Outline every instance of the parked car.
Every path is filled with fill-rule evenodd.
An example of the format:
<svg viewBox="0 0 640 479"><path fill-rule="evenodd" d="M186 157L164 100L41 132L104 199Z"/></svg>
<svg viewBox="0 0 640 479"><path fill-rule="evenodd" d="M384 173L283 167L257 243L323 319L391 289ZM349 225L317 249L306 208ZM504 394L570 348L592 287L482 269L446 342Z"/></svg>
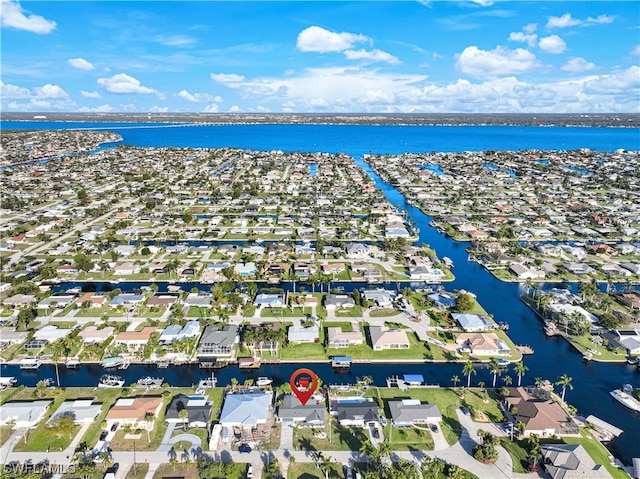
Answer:
<svg viewBox="0 0 640 479"><path fill-rule="evenodd" d="M115 432L117 429L119 425L119 423L117 422L113 424L110 430L113 432Z"/></svg>
<svg viewBox="0 0 640 479"><path fill-rule="evenodd" d="M106 438L108 434L108 431L103 431L100 436L99 440L102 441L104 441Z"/></svg>
<svg viewBox="0 0 640 479"><path fill-rule="evenodd" d="M380 437L380 433L378 429L379 428L374 427L373 429L372 427L372 434L374 438L378 439Z"/></svg>
<svg viewBox="0 0 640 479"><path fill-rule="evenodd" d="M433 424L431 424L430 427L431 431L437 433L439 429L438 429L437 425Z"/></svg>
<svg viewBox="0 0 640 479"><path fill-rule="evenodd" d="M240 453L250 453L252 450L250 446L248 444L244 443L240 445L238 449Z"/></svg>
<svg viewBox="0 0 640 479"><path fill-rule="evenodd" d="M251 464L249 464L247 469L246 478L247 479L252 479L253 477L253 468Z"/></svg>

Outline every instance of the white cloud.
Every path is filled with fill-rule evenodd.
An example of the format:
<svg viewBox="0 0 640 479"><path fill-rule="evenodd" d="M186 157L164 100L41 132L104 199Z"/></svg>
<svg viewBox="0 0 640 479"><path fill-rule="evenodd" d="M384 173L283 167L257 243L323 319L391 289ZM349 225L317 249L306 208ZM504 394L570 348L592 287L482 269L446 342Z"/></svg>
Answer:
<svg viewBox="0 0 640 479"><path fill-rule="evenodd" d="M522 30L526 33L532 33L536 31L537 27L537 23L532 23L525 25Z"/></svg>
<svg viewBox="0 0 640 479"><path fill-rule="evenodd" d="M5 27L28 31L38 34L47 34L56 28L56 22L48 20L41 16L29 13L23 9L18 1L6 0L0 1L0 14L2 27Z"/></svg>
<svg viewBox="0 0 640 479"><path fill-rule="evenodd" d="M561 66L561 70L573 73L580 73L593 70L597 68L595 64L586 60L581 57L577 57L573 58L570 58L565 64Z"/></svg>
<svg viewBox="0 0 640 479"><path fill-rule="evenodd" d="M602 14L597 17L593 18L594 17L589 17L587 18L587 22L591 24L609 24L613 22L615 17L604 14Z"/></svg>
<svg viewBox="0 0 640 479"><path fill-rule="evenodd" d="M639 44L635 46L630 53L630 55L635 56L636 56L640 55L640 44Z"/></svg>
<svg viewBox="0 0 640 479"><path fill-rule="evenodd" d="M182 35L173 35L171 36L159 36L154 39L156 42L167 46L184 47L189 46L196 42L194 38Z"/></svg>
<svg viewBox="0 0 640 479"><path fill-rule="evenodd" d="M111 93L122 94L155 94L161 97L161 95L157 90L147 87L141 85L140 81L124 73L120 73L107 78L98 78L97 83Z"/></svg>
<svg viewBox="0 0 640 479"><path fill-rule="evenodd" d="M239 106L235 105L234 105L230 107L229 112L235 113L243 111L242 110Z"/></svg>
<svg viewBox="0 0 640 479"><path fill-rule="evenodd" d="M147 111L154 113L166 113L169 111L167 106L153 106Z"/></svg>
<svg viewBox="0 0 640 479"><path fill-rule="evenodd" d="M571 13L566 13L559 17L554 16L550 17L546 25L546 29L557 28L564 28L572 26L580 25L582 23L580 20L572 18Z"/></svg>
<svg viewBox="0 0 640 479"><path fill-rule="evenodd" d="M640 66L633 66L628 69L589 79L584 84L584 91L591 94L602 94L606 95L619 94L625 94L634 99L635 105L628 103L637 110L637 99L640 92Z"/></svg>
<svg viewBox="0 0 640 479"><path fill-rule="evenodd" d="M217 113L219 110L219 106L217 103L214 103L207 105L203 110L204 113Z"/></svg>
<svg viewBox="0 0 640 479"><path fill-rule="evenodd" d="M100 94L96 91L88 92L90 91L80 90L81 95L86 98L92 98L96 99L101 98Z"/></svg>
<svg viewBox="0 0 640 479"><path fill-rule="evenodd" d="M94 68L93 64L88 61L84 59L79 57L80 58L74 58L66 60L68 64L74 68L87 71L93 70Z"/></svg>
<svg viewBox="0 0 640 479"><path fill-rule="evenodd" d="M557 54L561 53L565 51L567 46L565 42L562 38L557 35L549 35L551 36L541 38L538 44L540 48L544 51L548 53Z"/></svg>
<svg viewBox="0 0 640 479"><path fill-rule="evenodd" d="M210 75L211 79L217 82L230 86L234 84L243 82L245 79L245 77L240 75L234 74L227 74L221 73L217 74L211 73Z"/></svg>
<svg viewBox="0 0 640 479"><path fill-rule="evenodd" d="M481 6L489 6L493 5L494 1L490 0L469 0L473 3L477 4Z"/></svg>
<svg viewBox="0 0 640 479"><path fill-rule="evenodd" d="M336 33L317 26L310 26L299 33L297 41L297 47L300 51L307 52L317 52L321 53L334 52L341 52L352 48L354 44L370 40L364 35L345 32L340 33Z"/></svg>
<svg viewBox="0 0 640 479"><path fill-rule="evenodd" d="M477 77L492 76L498 76L510 74L524 73L540 65L534 54L524 49L519 48L512 50L499 46L491 51L482 50L475 46L470 46L465 48L463 52L457 55L456 67L460 71Z"/></svg>
<svg viewBox="0 0 640 479"><path fill-rule="evenodd" d="M223 101L222 98L223 97L211 95L204 93L198 93L192 94L185 90L181 90L177 95L177 96L186 100L190 102L196 103L201 102L212 102L219 103Z"/></svg>
<svg viewBox="0 0 640 479"><path fill-rule="evenodd" d="M366 63L383 62L395 65L401 63L398 58L386 52L376 49L369 51L362 49L360 50L348 50L344 51L345 57L350 60L362 60L366 62Z"/></svg>
<svg viewBox="0 0 640 479"><path fill-rule="evenodd" d="M47 84L31 89L10 84L6 84L0 81L0 94L1 104L0 108L4 110L19 111L67 111L74 110L78 107L66 91L57 85Z"/></svg>
<svg viewBox="0 0 640 479"><path fill-rule="evenodd" d="M519 42L526 42L530 48L535 46L537 41L537 34L532 33L518 32L511 32L509 36L509 40Z"/></svg>

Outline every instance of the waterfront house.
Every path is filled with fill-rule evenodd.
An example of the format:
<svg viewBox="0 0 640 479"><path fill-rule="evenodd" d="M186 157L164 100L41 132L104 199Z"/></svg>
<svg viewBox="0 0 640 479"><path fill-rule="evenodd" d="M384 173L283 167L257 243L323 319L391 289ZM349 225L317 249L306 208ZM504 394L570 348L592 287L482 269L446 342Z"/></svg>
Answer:
<svg viewBox="0 0 640 479"><path fill-rule="evenodd" d="M81 305L87 305L90 307L100 307L105 303L108 298L106 292L87 292L77 299L77 303Z"/></svg>
<svg viewBox="0 0 640 479"><path fill-rule="evenodd" d="M473 333L461 333L456 338L456 343L469 349L474 356L508 356L511 354L510 347L494 333L487 333L475 332Z"/></svg>
<svg viewBox="0 0 640 479"><path fill-rule="evenodd" d="M11 401L0 405L0 426L5 426L11 424L17 429L24 428L31 428L37 425L44 417L49 407L54 402L51 400L39 400L35 401Z"/></svg>
<svg viewBox="0 0 640 479"><path fill-rule="evenodd" d="M319 342L319 327L317 326L304 327L295 325L288 327L288 341L295 344L306 343L315 343Z"/></svg>
<svg viewBox="0 0 640 479"><path fill-rule="evenodd" d="M215 325L209 325L204 330L198 344L197 350L197 354L200 359L223 357L232 357L235 344L239 342L238 331L238 326L234 325L225 325L222 329L218 329Z"/></svg>
<svg viewBox="0 0 640 479"><path fill-rule="evenodd" d="M146 326L140 331L126 331L119 333L115 336L114 343L116 346L123 345L132 350L143 348L149 342L151 335L157 331L158 327Z"/></svg>
<svg viewBox="0 0 640 479"><path fill-rule="evenodd" d="M238 392L226 395L220 416L219 422L222 426L230 429L237 428L250 431L260 425L266 424L272 412L272 392L267 390L253 390L246 392Z"/></svg>
<svg viewBox="0 0 640 479"><path fill-rule="evenodd" d="M355 259L362 259L367 258L369 254L367 245L360 243L347 243L346 248L346 253L348 258Z"/></svg>
<svg viewBox="0 0 640 479"><path fill-rule="evenodd" d="M142 294L126 293L122 293L115 296L109 303L109 307L115 307L123 305L135 305L143 302L146 297Z"/></svg>
<svg viewBox="0 0 640 479"><path fill-rule="evenodd" d="M505 408L517 410L514 418L516 422L525 423L524 436L528 436L533 433L538 434L539 437L550 437L556 435L579 434L579 430L560 405L549 398L548 391L540 388L530 388L519 387L515 388L508 388L509 393L505 400Z"/></svg>
<svg viewBox="0 0 640 479"><path fill-rule="evenodd" d="M41 343L49 344L54 342L65 338L71 333L71 329L58 328L57 326L51 325L47 325L35 331L32 337L32 341L43 342Z"/></svg>
<svg viewBox="0 0 640 479"><path fill-rule="evenodd" d="M519 263L514 263L509 266L509 271L516 276L519 280L536 279L543 279L545 276L545 272L541 270L537 269L533 269Z"/></svg>
<svg viewBox="0 0 640 479"><path fill-rule="evenodd" d="M591 274L595 270L588 265L584 263L578 263L572 262L574 263L564 263L562 266L568 271L572 274L577 275L584 275Z"/></svg>
<svg viewBox="0 0 640 479"><path fill-rule="evenodd" d="M117 422L122 426L128 425L132 427L151 431L154 429L155 421L162 409L163 401L163 397L148 396L143 397L121 398L116 401L107 414L105 419L107 423L107 429Z"/></svg>
<svg viewBox="0 0 640 479"><path fill-rule="evenodd" d="M385 326L369 326L369 333L372 347L374 351L379 351L387 349L407 349L411 346L406 331L399 329L391 329Z"/></svg>
<svg viewBox="0 0 640 479"><path fill-rule="evenodd" d="M213 403L209 400L207 396L189 396L180 394L174 397L167 409L165 416L165 420L169 423L184 424L188 427L195 427L206 428L211 418L211 411ZM183 419L180 414L182 410L187 410L187 418Z"/></svg>
<svg viewBox="0 0 640 479"><path fill-rule="evenodd" d="M93 403L93 399L77 399L64 401L56 411L47 421L47 424L50 424L57 419L64 417L71 417L75 424L90 424L94 422L96 418L100 413L102 407L102 403Z"/></svg>
<svg viewBox="0 0 640 479"><path fill-rule="evenodd" d="M431 404L421 403L420 400L405 399L397 401L389 401L389 408L392 418L392 422L395 427L409 427L418 424L436 423L442 421L442 416L437 405Z"/></svg>
<svg viewBox="0 0 640 479"><path fill-rule="evenodd" d="M37 306L40 309L46 309L52 307L62 309L66 307L72 303L75 299L75 295L65 294L57 294L48 297L39 302Z"/></svg>
<svg viewBox="0 0 640 479"><path fill-rule="evenodd" d="M26 339L29 333L28 331L17 331L11 327L0 327L0 350L4 350L9 346L13 344L19 344L23 343Z"/></svg>
<svg viewBox="0 0 640 479"><path fill-rule="evenodd" d="M640 263L621 263L620 266L625 269L636 275L640 275Z"/></svg>
<svg viewBox="0 0 640 479"><path fill-rule="evenodd" d="M155 306L160 307L169 307L176 303L179 298L178 296L173 294L168 294L156 293L148 299L146 303L147 306L151 307Z"/></svg>
<svg viewBox="0 0 640 479"><path fill-rule="evenodd" d="M569 479L578 478L601 479L611 479L612 477L603 464L596 464L595 462L581 444L550 444L542 446L542 460L544 469L552 479Z"/></svg>
<svg viewBox="0 0 640 479"><path fill-rule="evenodd" d="M636 355L640 355L640 330L636 329L615 329L605 334L604 337L609 340L610 345L623 350L629 355L635 356Z"/></svg>
<svg viewBox="0 0 640 479"><path fill-rule="evenodd" d="M349 402L337 400L331 401L331 415L336 416L338 421L341 426L363 427L371 423L378 423L380 419L378 412L378 406L372 399L355 402Z"/></svg>
<svg viewBox="0 0 640 479"><path fill-rule="evenodd" d="M355 306L355 301L351 295L343 294L336 294L330 293L325 295L324 301L325 303L324 305L327 310L334 310L338 308L350 308Z"/></svg>
<svg viewBox="0 0 640 479"><path fill-rule="evenodd" d="M136 274L140 272L140 267L134 263L130 262L121 263L116 265L113 270L115 275L131 275Z"/></svg>
<svg viewBox="0 0 640 479"><path fill-rule="evenodd" d="M113 335L115 329L111 326L109 326L99 329L94 325L90 325L80 331L78 334L83 340L84 346L92 344L101 343Z"/></svg>
<svg viewBox="0 0 640 479"><path fill-rule="evenodd" d="M254 301L254 305L258 308L269 307L273 308L276 307L281 307L285 306L285 293L272 293L270 294L262 293L257 295Z"/></svg>
<svg viewBox="0 0 640 479"><path fill-rule="evenodd" d="M289 424L293 423L294 427L302 427L325 428L325 408L324 401L317 401L312 398L303 405L298 398L291 394L286 394L283 398L282 403L278 408L278 420L284 423Z"/></svg>
<svg viewBox="0 0 640 479"><path fill-rule="evenodd" d="M366 299L374 304L379 307L386 308L391 307L396 296L395 292L390 290L386 290L381 288L375 289L368 289L363 291L363 295Z"/></svg>
<svg viewBox="0 0 640 479"><path fill-rule="evenodd" d="M201 292L195 293L189 293L183 302L186 306L193 307L201 307L212 308L212 302L214 298L212 293Z"/></svg>
<svg viewBox="0 0 640 479"><path fill-rule="evenodd" d="M443 308L449 308L455 305L456 298L447 294L433 293L428 295L428 298L432 301L436 307Z"/></svg>
<svg viewBox="0 0 640 479"><path fill-rule="evenodd" d="M327 346L330 348L345 348L354 345L364 344L364 336L360 330L350 331L342 331L341 327L329 327L327 330Z"/></svg>
<svg viewBox="0 0 640 479"><path fill-rule="evenodd" d="M234 272L242 277L254 276L257 272L256 266L254 262L248 262L246 263L238 263L234 265Z"/></svg>
<svg viewBox="0 0 640 479"><path fill-rule="evenodd" d="M617 294L614 296L619 302L631 309L637 310L640 309L640 292L634 291L630 291Z"/></svg>
<svg viewBox="0 0 640 479"><path fill-rule="evenodd" d="M494 323L488 316L468 313L452 313L452 317L464 331L471 332L484 331L494 329Z"/></svg>

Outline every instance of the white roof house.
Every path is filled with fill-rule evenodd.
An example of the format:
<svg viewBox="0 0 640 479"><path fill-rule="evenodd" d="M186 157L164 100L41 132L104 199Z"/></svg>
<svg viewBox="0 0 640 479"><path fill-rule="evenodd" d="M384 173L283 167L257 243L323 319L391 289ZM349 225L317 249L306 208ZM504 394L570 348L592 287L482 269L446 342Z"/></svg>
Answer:
<svg viewBox="0 0 640 479"><path fill-rule="evenodd" d="M58 328L52 325L47 325L40 329L35 332L32 338L36 340L46 341L51 343L59 339L65 338L71 331L71 329L66 329Z"/></svg>
<svg viewBox="0 0 640 479"><path fill-rule="evenodd" d="M491 329L484 319L480 316L476 314L462 313L453 313L452 316L455 321L460 325L460 327L466 331L481 331Z"/></svg>
<svg viewBox="0 0 640 479"><path fill-rule="evenodd" d="M220 418L220 424L224 427L231 427L235 426L244 427L251 427L260 424L266 424L271 410L272 396L272 391L252 391L247 393L243 393L227 394L224 403Z"/></svg>
<svg viewBox="0 0 640 479"><path fill-rule="evenodd" d="M48 419L47 424L49 424L56 419L67 416L71 416L76 424L91 424L100 413L102 404L98 403L94 404L92 399L78 399L63 402L56 412Z"/></svg>
<svg viewBox="0 0 640 479"><path fill-rule="evenodd" d="M288 328L288 338L289 342L296 343L311 343L319 341L319 326L304 327L295 325Z"/></svg>
<svg viewBox="0 0 640 479"><path fill-rule="evenodd" d="M37 401L18 401L8 402L0 406L0 425L6 425L10 423L14 424L16 428L29 427L35 426L44 416L48 408L53 401L51 400L39 400Z"/></svg>

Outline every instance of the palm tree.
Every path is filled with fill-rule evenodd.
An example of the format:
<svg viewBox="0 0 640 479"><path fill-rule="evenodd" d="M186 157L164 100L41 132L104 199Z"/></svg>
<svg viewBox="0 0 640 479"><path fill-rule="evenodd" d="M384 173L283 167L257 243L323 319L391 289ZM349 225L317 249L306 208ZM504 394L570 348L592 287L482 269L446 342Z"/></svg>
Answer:
<svg viewBox="0 0 640 479"><path fill-rule="evenodd" d="M460 381L460 379L458 375L454 375L451 379L454 385L454 387L456 387L458 382Z"/></svg>
<svg viewBox="0 0 640 479"><path fill-rule="evenodd" d="M555 384L563 386L562 387L561 401L564 403L565 402L565 398L566 388L568 387L573 390L573 386L571 384L572 380L573 379L566 374L562 374L558 379Z"/></svg>
<svg viewBox="0 0 640 479"><path fill-rule="evenodd" d="M526 367L522 361L518 362L514 365L514 372L517 374L518 378L518 387L520 387L522 378L527 370L530 368Z"/></svg>
<svg viewBox="0 0 640 479"><path fill-rule="evenodd" d="M541 387L544 381L542 377L536 377L534 381L535 386L537 387Z"/></svg>
<svg viewBox="0 0 640 479"><path fill-rule="evenodd" d="M497 358L491 358L490 362L489 363L490 372L493 376L493 383L492 387L495 388L496 386L497 374L498 376L501 372L500 364L498 362Z"/></svg>
<svg viewBox="0 0 640 479"><path fill-rule="evenodd" d="M467 384L467 388L471 387L470 386L471 376L473 374L477 374L477 372L474 367L472 362L469 359L464 365L462 373L466 376L468 381Z"/></svg>
<svg viewBox="0 0 640 479"><path fill-rule="evenodd" d="M52 352L52 359L55 365L56 376L57 386L60 387L59 367L58 366L60 357L61 357L65 350L65 346L62 340L56 340L51 344Z"/></svg>
<svg viewBox="0 0 640 479"><path fill-rule="evenodd" d="M511 386L513 382L513 381L510 375L507 375L503 378L502 379L503 383L507 386Z"/></svg>

